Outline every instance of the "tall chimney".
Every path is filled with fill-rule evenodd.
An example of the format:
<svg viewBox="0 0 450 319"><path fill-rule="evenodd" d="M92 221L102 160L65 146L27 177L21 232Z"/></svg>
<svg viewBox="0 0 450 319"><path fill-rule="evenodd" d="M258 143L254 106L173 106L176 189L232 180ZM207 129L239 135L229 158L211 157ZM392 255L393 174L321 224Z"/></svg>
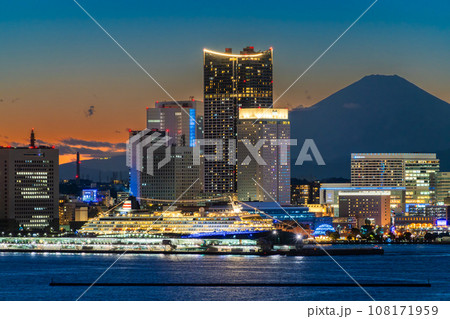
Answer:
<svg viewBox="0 0 450 319"><path fill-rule="evenodd" d="M80 155L78 151L76 154L76 179L79 180L80 178L80 166L81 162L80 159Z"/></svg>
<svg viewBox="0 0 450 319"><path fill-rule="evenodd" d="M36 142L34 131L34 128L32 128L30 136L30 146L31 148L35 148Z"/></svg>

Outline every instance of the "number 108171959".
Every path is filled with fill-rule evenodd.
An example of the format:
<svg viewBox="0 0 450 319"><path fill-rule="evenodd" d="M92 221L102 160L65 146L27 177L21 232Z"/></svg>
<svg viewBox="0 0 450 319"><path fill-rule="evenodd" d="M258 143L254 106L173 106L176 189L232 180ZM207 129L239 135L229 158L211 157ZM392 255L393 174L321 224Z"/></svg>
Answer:
<svg viewBox="0 0 450 319"><path fill-rule="evenodd" d="M382 315L401 316L405 315L412 316L433 316L437 315L439 310L437 306L423 306L419 305L415 306L411 305L407 306L399 306L395 305L389 306L375 306L369 305L369 315Z"/></svg>

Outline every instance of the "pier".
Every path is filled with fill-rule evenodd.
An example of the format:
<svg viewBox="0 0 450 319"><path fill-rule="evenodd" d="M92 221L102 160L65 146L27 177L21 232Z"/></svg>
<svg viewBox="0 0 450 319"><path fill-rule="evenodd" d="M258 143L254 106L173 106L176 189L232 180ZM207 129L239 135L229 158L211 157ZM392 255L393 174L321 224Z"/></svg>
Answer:
<svg viewBox="0 0 450 319"><path fill-rule="evenodd" d="M247 239L226 239L210 238L206 239L178 238L83 238L68 237L48 238L25 238L3 237L0 241L0 252L56 253L121 254L125 253L136 254L188 254L217 255L248 255L269 256L273 255L292 256L321 256L330 255L334 256L357 255L382 255L385 251L380 247L358 247L352 248L327 245L309 245L300 247L295 245L276 245L269 248L260 246L257 240Z"/></svg>

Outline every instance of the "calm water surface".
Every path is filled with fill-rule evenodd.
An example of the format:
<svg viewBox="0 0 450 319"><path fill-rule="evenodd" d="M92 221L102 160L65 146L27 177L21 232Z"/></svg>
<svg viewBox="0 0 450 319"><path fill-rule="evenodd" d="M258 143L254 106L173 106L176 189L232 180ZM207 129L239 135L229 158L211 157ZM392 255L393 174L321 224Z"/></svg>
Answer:
<svg viewBox="0 0 450 319"><path fill-rule="evenodd" d="M328 256L294 257L272 256L268 257L246 256L158 255L140 255L126 254L103 276L100 282L200 282L204 283L257 282L269 283L274 282L353 282ZM359 282L431 282L432 288L377 288L369 287L365 289L377 300L450 300L450 245L385 245L385 254L381 256L337 256L333 257ZM93 282L119 255L11 253L0 253L0 300L76 300L87 287L49 287L52 278L55 282ZM82 300L368 300L368 296L359 287L300 287L290 288L268 287L220 287L93 287L83 296Z"/></svg>

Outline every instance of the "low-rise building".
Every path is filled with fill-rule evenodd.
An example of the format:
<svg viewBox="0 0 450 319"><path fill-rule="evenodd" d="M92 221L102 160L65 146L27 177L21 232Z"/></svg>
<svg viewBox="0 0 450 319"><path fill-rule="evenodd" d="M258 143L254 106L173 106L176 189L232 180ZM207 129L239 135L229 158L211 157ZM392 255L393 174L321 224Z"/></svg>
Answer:
<svg viewBox="0 0 450 319"><path fill-rule="evenodd" d="M409 205L405 213L396 215L394 220L394 224L396 228L419 229L442 228L447 228L449 224L450 206L446 205Z"/></svg>
<svg viewBox="0 0 450 319"><path fill-rule="evenodd" d="M372 225L385 226L390 225L391 223L390 193L383 191L368 191L366 192L348 192L339 196L339 217L355 217L357 221L357 227L360 227L365 224L368 219Z"/></svg>

